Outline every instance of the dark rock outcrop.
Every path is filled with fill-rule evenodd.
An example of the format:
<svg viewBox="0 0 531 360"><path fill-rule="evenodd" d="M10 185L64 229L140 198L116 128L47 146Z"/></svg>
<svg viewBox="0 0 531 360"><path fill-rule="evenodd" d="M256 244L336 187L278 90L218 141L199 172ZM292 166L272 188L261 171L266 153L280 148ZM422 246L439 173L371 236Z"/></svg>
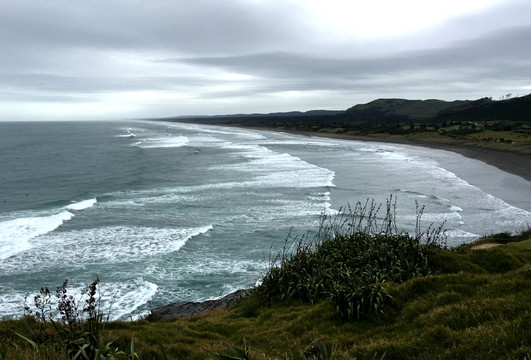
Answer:
<svg viewBox="0 0 531 360"><path fill-rule="evenodd" d="M156 320L160 320L176 318L195 315L205 311L217 308L226 308L236 303L240 299L247 295L252 291L249 289L241 289L227 295L222 298L213 300L209 300L201 302L182 302L174 303L156 308L151 310L151 314L148 318Z"/></svg>

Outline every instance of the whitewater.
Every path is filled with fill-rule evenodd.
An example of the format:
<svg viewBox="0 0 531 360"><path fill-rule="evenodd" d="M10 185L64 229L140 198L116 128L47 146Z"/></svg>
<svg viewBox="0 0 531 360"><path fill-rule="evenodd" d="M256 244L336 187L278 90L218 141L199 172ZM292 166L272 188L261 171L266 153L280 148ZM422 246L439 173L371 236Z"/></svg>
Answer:
<svg viewBox="0 0 531 360"><path fill-rule="evenodd" d="M198 301L220 297L240 288L253 286L266 271L270 253L279 250L288 234L301 235L316 227L322 214L334 214L343 206L370 199L384 203L391 194L398 199L397 221L400 228L413 233L415 227L417 203L424 207L423 225L445 223L450 247L468 242L493 232L522 230L531 224L531 200L521 195L531 193L531 183L481 162L450 152L410 146L320 138L275 132L162 122L131 121L123 122L0 123L0 305L0 317L21 317L25 298L31 299L43 285L54 289L68 278L73 294L80 294L98 275L101 279L103 307L111 308L111 319L135 319L146 315L151 308L177 301Z"/></svg>

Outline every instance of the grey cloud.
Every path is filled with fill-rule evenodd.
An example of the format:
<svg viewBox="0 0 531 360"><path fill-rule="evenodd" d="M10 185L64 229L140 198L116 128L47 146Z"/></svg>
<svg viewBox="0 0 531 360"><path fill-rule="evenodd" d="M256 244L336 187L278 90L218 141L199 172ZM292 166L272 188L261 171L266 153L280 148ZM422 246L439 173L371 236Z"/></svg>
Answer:
<svg viewBox="0 0 531 360"><path fill-rule="evenodd" d="M48 92L29 92L19 93L12 91L0 91L0 97L2 100L2 102L15 102L23 100L26 102L39 103L83 103L87 101L87 95L82 93L75 93L71 94Z"/></svg>
<svg viewBox="0 0 531 360"><path fill-rule="evenodd" d="M334 81L368 78L379 75L397 75L413 71L444 70L460 76L485 75L503 78L510 76L531 76L531 26L511 29L500 33L493 33L478 39L460 42L441 49L421 50L390 55L382 58L375 58L346 60L311 56L293 53L279 52L226 57L202 57L166 60L202 66L210 66L229 71L271 78L295 79L325 79L333 86Z"/></svg>
<svg viewBox="0 0 531 360"><path fill-rule="evenodd" d="M197 53L214 51L224 53L245 49L250 49L289 43L294 37L302 36L302 28L293 22L294 17L284 16L288 10L287 4L281 10L258 4L249 5L239 1L166 1L146 2L139 5L126 1L101 2L93 1L73 2L61 0L43 3L25 0L8 2L0 15L1 39L12 46L57 47L69 47L127 49L157 49Z"/></svg>
<svg viewBox="0 0 531 360"><path fill-rule="evenodd" d="M64 0L49 2L37 2L30 0L9 0L3 4L0 14L0 42L3 48L0 63L1 88L25 88L29 90L99 92L114 90L131 90L168 89L178 84L195 87L211 84L211 79L201 77L200 73L189 76L154 75L149 69L147 74L130 74L135 70L112 63L109 59L109 53L116 58L130 56L144 61L159 53L178 54L230 54L298 43L304 29L276 8L258 4L250 5L242 1L158 1L139 3L121 0L109 2L92 1L72 2ZM287 5L282 8L289 12Z"/></svg>
<svg viewBox="0 0 531 360"><path fill-rule="evenodd" d="M35 74L16 75L0 74L0 83L8 84L12 84L13 88L32 89L36 91L77 92L109 92L139 90L155 90L172 89L178 84L185 85L189 87L200 86L205 85L205 80L192 77L178 76L162 76L152 77L148 76L126 77L87 77L56 75L35 73Z"/></svg>
<svg viewBox="0 0 531 360"><path fill-rule="evenodd" d="M24 0L5 0L0 13L0 92L3 101L23 104L27 102L81 102L87 98L104 101L106 93L162 91L161 102L174 95L192 94L199 113L217 113L215 108L206 110L203 99L225 106L224 100L230 98L236 106L251 106L254 96L261 97L263 106L272 98L268 95L290 91L304 92L328 92L331 103L339 97L349 100L345 107L357 102L353 97L363 92L377 97L391 94L420 97L429 93L441 98L455 97L459 91L470 97L505 86L528 88L531 77L531 4L528 0L508 0L495 8L449 21L422 34L363 43L349 37L323 40L319 33L319 25L313 25L301 16L297 7L284 1L204 0L185 1L161 0L146 2L119 0L108 2L93 0L74 2L67 0L42 1ZM252 75L251 79L230 81L219 75L224 71ZM173 109L173 100L167 100L164 109ZM275 103L270 102L270 111L277 111ZM320 97L322 104L328 99Z"/></svg>
<svg viewBox="0 0 531 360"><path fill-rule="evenodd" d="M525 80L531 78L531 27L520 27L498 33L493 33L478 39L459 42L447 48L401 53L381 58L357 59L349 60L320 58L296 53L278 52L226 57L205 57L161 60L167 63L185 63L201 68L205 66L227 71L255 75L255 79L236 82L236 89L219 91L214 87L228 82L197 76L117 76L93 77L53 75L48 74L0 75L0 83L17 84L22 88L30 88L36 91L51 91L57 93L56 101L63 101L62 93L94 93L141 90L171 90L180 91L184 88L201 91L204 99L239 97L254 94L263 94L287 91L311 91L315 90L352 91L360 88L366 91L385 92L391 87L407 89L422 88L428 83L437 84L441 88L453 82L465 82L476 83L484 79L492 81L514 78ZM424 74L415 78L411 73Z"/></svg>

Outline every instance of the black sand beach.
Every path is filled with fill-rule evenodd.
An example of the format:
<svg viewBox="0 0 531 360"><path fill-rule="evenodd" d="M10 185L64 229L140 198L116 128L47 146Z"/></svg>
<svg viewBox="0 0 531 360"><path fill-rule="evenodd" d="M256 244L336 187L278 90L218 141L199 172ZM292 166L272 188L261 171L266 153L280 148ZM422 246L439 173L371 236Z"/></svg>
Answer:
<svg viewBox="0 0 531 360"><path fill-rule="evenodd" d="M479 160L507 172L521 177L528 181L531 181L531 154L524 154L486 149L477 147L453 144L447 144L431 142L417 141L406 139L380 137L360 136L314 132L292 131L284 131L291 133L309 136L315 136L339 139L389 143L401 144L426 147L436 149L451 151L473 159ZM272 130L263 128L260 130Z"/></svg>
<svg viewBox="0 0 531 360"><path fill-rule="evenodd" d="M499 198L512 205L531 212L531 203L528 199L531 192L531 154L523 154L512 152L494 150L458 144L450 144L422 141L416 141L404 138L360 136L315 132L287 130L281 130L259 127L250 127L257 130L276 131L312 137L313 136L336 139L375 142L425 147L432 149L450 151L481 162L499 169L508 174L499 173L494 174L486 169L471 169L464 165L456 164L447 164L447 169L471 184Z"/></svg>

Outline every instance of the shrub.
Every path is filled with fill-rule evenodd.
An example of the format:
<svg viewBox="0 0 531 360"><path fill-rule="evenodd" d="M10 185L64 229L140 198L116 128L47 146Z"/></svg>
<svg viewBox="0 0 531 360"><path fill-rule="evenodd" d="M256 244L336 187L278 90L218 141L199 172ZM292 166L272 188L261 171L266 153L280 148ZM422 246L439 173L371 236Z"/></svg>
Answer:
<svg viewBox="0 0 531 360"><path fill-rule="evenodd" d="M111 348L112 342L102 343L101 331L103 326L103 313L99 310L100 298L98 294L99 277L87 287L85 300L76 300L73 296L68 294L67 289L68 280L64 281L56 290L57 303L55 312L52 311L50 290L46 287L40 289L40 294L34 297L35 314L33 316L42 324L38 333L27 326L31 334L29 337L17 334L33 347L36 352L40 346L52 347L56 351L71 359L102 360L110 360L120 356L126 356L133 360L136 356L133 342L131 342L131 351L129 355L115 348ZM49 323L53 327L54 333L45 332L44 326ZM27 314L32 315L32 311L29 305L25 304L25 310ZM59 322L54 319L54 315L61 318ZM78 309L82 306L82 310Z"/></svg>
<svg viewBox="0 0 531 360"><path fill-rule="evenodd" d="M409 279L428 274L427 243L432 246L438 242L441 230L419 233L414 237L397 231L395 217L396 202L390 198L387 203L387 212L379 226L376 220L376 216L381 206L376 206L374 202L358 203L352 212L341 212L337 217L328 220L324 216L316 236L309 242L305 236L291 241L289 236L281 253L271 262L270 269L257 289L259 296L270 303L278 299L287 303L297 300L312 304L323 299L328 299L334 302L339 317L350 320L364 318L371 315L381 315L385 306L393 302L391 295L387 292L382 283L389 282L401 283ZM422 210L417 212L418 217L422 214Z"/></svg>

